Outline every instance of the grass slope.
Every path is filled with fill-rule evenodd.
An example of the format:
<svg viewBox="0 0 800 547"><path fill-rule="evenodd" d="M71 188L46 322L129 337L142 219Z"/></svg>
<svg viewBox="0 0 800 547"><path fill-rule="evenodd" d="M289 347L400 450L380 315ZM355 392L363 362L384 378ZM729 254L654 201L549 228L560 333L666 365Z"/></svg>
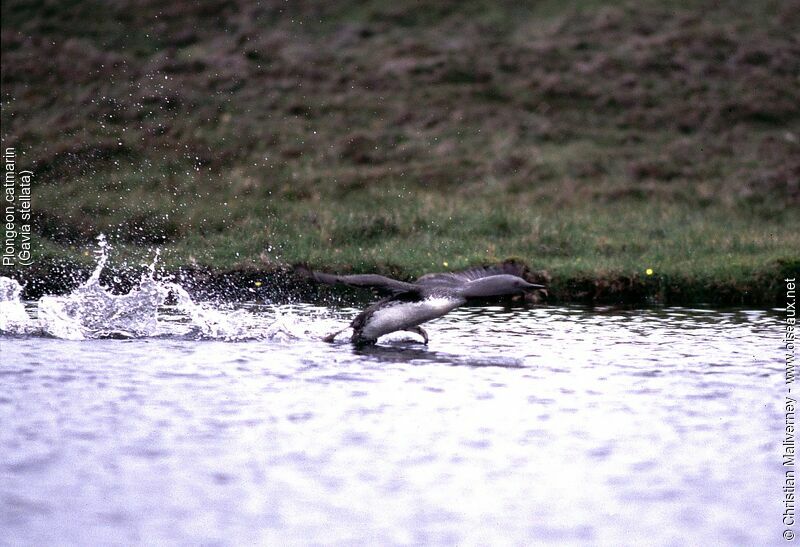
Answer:
<svg viewBox="0 0 800 547"><path fill-rule="evenodd" d="M340 271L380 271L405 277L518 257L550 279L556 299L777 303L780 277L797 271L800 248L800 43L792 28L800 28L800 2L589 2L384 2L291 3L220 0L205 2L66 2L8 0L2 4L2 146L16 146L20 165L34 169L37 261L81 262L95 235L105 231L127 262L143 261L154 246L163 247L167 268L196 265L218 269L270 269L297 262Z"/></svg>

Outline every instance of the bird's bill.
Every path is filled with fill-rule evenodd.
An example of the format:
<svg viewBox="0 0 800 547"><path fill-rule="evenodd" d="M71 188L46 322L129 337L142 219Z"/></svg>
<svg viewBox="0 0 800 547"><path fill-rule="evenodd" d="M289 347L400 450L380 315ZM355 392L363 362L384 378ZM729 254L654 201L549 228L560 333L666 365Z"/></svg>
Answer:
<svg viewBox="0 0 800 547"><path fill-rule="evenodd" d="M525 291L532 291L546 288L546 286L538 284L536 284L528 283L524 288Z"/></svg>

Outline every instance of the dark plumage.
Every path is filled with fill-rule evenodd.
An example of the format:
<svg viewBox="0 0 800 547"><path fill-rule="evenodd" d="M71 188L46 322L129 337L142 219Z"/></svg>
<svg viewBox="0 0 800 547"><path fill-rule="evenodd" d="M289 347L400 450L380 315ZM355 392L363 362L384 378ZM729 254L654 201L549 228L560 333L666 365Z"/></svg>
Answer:
<svg viewBox="0 0 800 547"><path fill-rule="evenodd" d="M297 267L298 271L321 283L334 284L373 289L387 296L364 310L348 325L353 329L352 342L358 344L376 343L379 336L401 330L417 333L428 343L428 335L419 325L443 315L472 299L518 294L544 288L540 285L530 283L521 277L522 270L517 264L507 263L499 266L471 269L460 272L426 274L413 283L405 282L374 274L340 276L313 271L304 267ZM330 342L342 331L338 331L323 339Z"/></svg>

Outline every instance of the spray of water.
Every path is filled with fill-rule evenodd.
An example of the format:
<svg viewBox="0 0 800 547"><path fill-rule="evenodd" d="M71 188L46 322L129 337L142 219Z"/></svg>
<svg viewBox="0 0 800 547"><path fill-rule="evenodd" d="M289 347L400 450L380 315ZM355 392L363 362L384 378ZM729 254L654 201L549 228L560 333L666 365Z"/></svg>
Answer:
<svg viewBox="0 0 800 547"><path fill-rule="evenodd" d="M28 334L35 330L25 309L20 300L20 296L23 288L18 282L13 279L4 277L0 277L0 332L4 332L22 334Z"/></svg>
<svg viewBox="0 0 800 547"><path fill-rule="evenodd" d="M89 278L71 293L63 296L45 296L27 310L20 298L23 288L15 279L0 277L0 332L19 335L40 334L71 340L117 337L131 338L175 335L228 340L317 338L321 334L314 331L320 328L327 329L326 321L316 321L312 328L297 318L289 308L271 307L268 314L229 309L219 304L196 303L185 289L176 283L156 279L156 266L159 256L158 252L136 286L128 294L115 295L100 283L100 278L109 258L110 246L102 234L98 239L95 268ZM169 295L174 297L175 305L165 306Z"/></svg>

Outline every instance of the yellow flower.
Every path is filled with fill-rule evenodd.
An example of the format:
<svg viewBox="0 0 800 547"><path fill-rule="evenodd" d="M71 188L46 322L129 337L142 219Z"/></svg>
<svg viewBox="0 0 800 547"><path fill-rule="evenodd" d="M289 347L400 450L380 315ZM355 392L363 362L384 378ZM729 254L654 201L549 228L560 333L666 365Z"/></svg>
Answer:
<svg viewBox="0 0 800 547"><path fill-rule="evenodd" d="M449 265L447 261L444 261L443 264L444 267L448 267Z"/></svg>
<svg viewBox="0 0 800 547"><path fill-rule="evenodd" d="M646 274L646 275L650 276L653 275L654 272L652 268L647 268L645 272Z"/></svg>
<svg viewBox="0 0 800 547"><path fill-rule="evenodd" d="M260 281L256 281L255 284L256 287L260 287L262 284L262 282Z"/></svg>

